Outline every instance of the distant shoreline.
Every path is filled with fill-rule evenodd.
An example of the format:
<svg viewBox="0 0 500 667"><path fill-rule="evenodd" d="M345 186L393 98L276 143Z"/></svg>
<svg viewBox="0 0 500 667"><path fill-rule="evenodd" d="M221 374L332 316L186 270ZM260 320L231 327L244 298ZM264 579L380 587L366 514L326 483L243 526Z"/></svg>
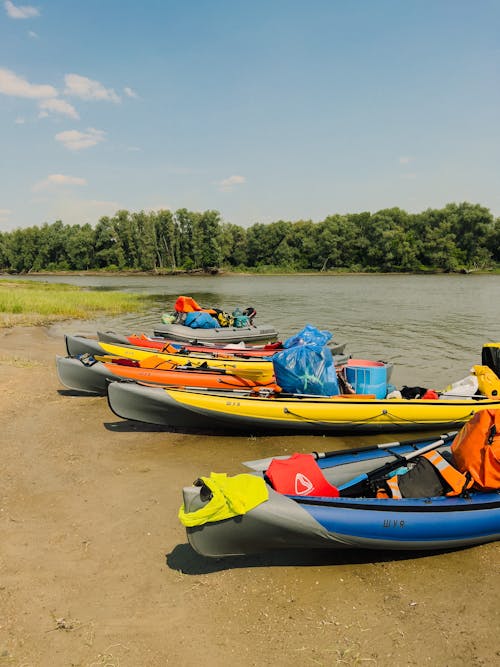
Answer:
<svg viewBox="0 0 500 667"><path fill-rule="evenodd" d="M97 270L93 269L86 271L44 271L24 273L0 273L0 278L22 278L50 276L107 276L130 277L137 276L160 277L220 277L243 276L313 276L317 277L326 276L348 276L415 275L500 275L500 267L490 269L478 270L465 270L453 271L431 270L411 272L364 271L366 272L342 271L246 271L215 270L207 271L198 270L154 271L137 271L129 270L117 271Z"/></svg>

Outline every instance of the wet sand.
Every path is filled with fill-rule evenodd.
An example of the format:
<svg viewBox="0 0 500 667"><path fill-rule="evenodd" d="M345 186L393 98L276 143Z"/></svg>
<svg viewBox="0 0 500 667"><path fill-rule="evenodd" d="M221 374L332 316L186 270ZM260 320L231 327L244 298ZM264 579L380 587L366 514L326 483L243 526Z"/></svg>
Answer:
<svg viewBox="0 0 500 667"><path fill-rule="evenodd" d="M2 389L0 411L0 666L89 666L130 667L174 665L210 667L228 662L241 666L370 665L399 665L474 666L500 664L499 542L448 553L411 555L371 552L294 552L215 560L201 558L191 549L177 517L182 486L209 472L244 473L240 461L279 453L345 446L355 439L292 437L255 438L194 435L167 431L119 420L110 412L105 398L76 395L59 385L53 355L65 353L62 337L41 327L0 330L0 382ZM382 442L381 435L364 442Z"/></svg>

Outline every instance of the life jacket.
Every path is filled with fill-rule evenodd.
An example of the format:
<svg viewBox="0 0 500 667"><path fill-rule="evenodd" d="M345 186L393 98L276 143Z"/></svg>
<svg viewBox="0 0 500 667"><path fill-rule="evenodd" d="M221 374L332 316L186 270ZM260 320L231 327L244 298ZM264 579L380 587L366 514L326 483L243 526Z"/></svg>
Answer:
<svg viewBox="0 0 500 667"><path fill-rule="evenodd" d="M179 313L187 313L191 312L204 311L214 315L215 311L212 309L207 309L203 308L191 297L183 296L179 296L176 301L174 305L174 310Z"/></svg>
<svg viewBox="0 0 500 667"><path fill-rule="evenodd" d="M266 472L266 476L272 487L278 492L286 495L303 496L337 497L340 495L338 489L327 481L313 455L296 453L287 459L273 459Z"/></svg>
<svg viewBox="0 0 500 667"><path fill-rule="evenodd" d="M458 496L468 489L472 487L473 481L470 476L459 471L453 466L437 451L433 450L422 454L419 458L424 459L430 463L440 476L451 489L444 494L447 496ZM388 498L401 499L408 496L402 493L400 487L400 475L395 475L385 481L385 488L377 489L377 498ZM405 477L412 474L410 471L401 477Z"/></svg>
<svg viewBox="0 0 500 667"><path fill-rule="evenodd" d="M465 424L454 439L451 448L455 465L462 472L469 472L473 479L475 488L486 491L500 489L500 410L483 410L476 413L469 422Z"/></svg>

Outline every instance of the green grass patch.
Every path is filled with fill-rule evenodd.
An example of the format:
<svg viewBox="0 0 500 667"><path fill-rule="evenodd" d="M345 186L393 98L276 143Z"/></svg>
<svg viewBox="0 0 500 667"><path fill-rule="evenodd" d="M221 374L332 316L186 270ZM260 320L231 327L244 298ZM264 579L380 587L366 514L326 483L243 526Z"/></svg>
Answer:
<svg viewBox="0 0 500 667"><path fill-rule="evenodd" d="M0 280L0 327L6 327L18 325L38 325L66 319L90 319L104 315L116 315L126 312L137 312L145 309L147 300L141 295L115 291L97 291L85 289L65 284L47 283L24 281Z"/></svg>

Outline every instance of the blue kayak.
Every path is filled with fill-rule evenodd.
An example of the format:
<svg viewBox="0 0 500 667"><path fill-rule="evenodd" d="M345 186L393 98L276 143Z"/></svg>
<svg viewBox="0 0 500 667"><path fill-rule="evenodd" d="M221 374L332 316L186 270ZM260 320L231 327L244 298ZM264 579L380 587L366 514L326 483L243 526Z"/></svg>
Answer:
<svg viewBox="0 0 500 667"><path fill-rule="evenodd" d="M340 490L340 497L289 494L279 493L266 482L269 498L244 514L187 528L187 537L193 548L201 555L215 557L246 554L286 548L351 548L397 550L439 550L469 546L500 539L500 491L485 492L471 491L456 497L441 496L399 499L353 496L349 489L362 488L369 476L383 466L393 469L431 448L442 453L448 452L455 433L437 437L320 454L314 453L314 457L328 485L333 485ZM203 485L187 487L183 489L184 509L187 513L195 512L209 502L209 495ZM264 477L272 458L245 463L255 475ZM275 457L284 461L290 457Z"/></svg>

